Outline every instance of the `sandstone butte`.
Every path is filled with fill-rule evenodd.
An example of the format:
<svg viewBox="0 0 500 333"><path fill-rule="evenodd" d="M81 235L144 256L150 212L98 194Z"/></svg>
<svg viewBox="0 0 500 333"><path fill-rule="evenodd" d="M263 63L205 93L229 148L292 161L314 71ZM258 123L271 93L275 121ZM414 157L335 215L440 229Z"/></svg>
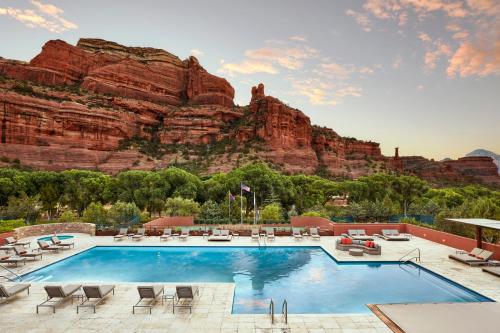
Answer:
<svg viewBox="0 0 500 333"><path fill-rule="evenodd" d="M286 172L311 174L320 172L340 177L354 178L376 172L390 170L402 173L413 174L432 181L500 183L500 179L495 165L490 157L466 157L451 161L439 162L416 156L400 158L397 149L394 157L382 156L378 143L362 141L341 136L331 129L312 125L310 119L299 110L289 107L276 98L265 95L263 83L252 88L250 104L246 106L237 106L233 104L234 90L229 81L206 72L195 57L183 60L168 52L160 49L137 47L128 47L100 39L80 39L76 46L57 40L48 41L37 56L28 63L0 58L0 109L2 122L0 132L0 165L7 166L17 159L24 165L46 170L60 170L72 168L99 170L110 173L133 169L156 169L179 164L194 166L202 173L226 171L248 162L263 160Z"/></svg>

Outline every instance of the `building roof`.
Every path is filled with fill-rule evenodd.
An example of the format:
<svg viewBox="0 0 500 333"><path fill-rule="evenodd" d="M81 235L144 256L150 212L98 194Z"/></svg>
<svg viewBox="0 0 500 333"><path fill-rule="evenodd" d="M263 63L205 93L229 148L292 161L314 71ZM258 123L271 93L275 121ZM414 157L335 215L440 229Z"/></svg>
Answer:
<svg viewBox="0 0 500 333"><path fill-rule="evenodd" d="M455 222L472 225L487 228L496 230L500 230L500 221L496 220L479 218L446 218L446 220L450 221Z"/></svg>

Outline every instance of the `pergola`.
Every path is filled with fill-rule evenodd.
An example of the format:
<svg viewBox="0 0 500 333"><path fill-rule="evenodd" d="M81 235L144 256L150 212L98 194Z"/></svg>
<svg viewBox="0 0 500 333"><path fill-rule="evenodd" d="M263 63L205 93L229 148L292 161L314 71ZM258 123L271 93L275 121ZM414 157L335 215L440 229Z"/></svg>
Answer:
<svg viewBox="0 0 500 333"><path fill-rule="evenodd" d="M500 221L496 220L479 218L447 218L444 220L470 225L476 226L476 233L477 247L482 249L482 228L485 228L500 231Z"/></svg>

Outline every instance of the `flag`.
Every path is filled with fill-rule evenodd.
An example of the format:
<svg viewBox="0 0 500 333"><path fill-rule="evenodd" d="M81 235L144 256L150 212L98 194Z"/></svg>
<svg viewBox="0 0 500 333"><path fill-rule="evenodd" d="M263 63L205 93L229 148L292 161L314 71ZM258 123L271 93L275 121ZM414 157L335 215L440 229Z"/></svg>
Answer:
<svg viewBox="0 0 500 333"><path fill-rule="evenodd" d="M252 192L251 191L250 187L242 183L241 184L241 190L248 192Z"/></svg>
<svg viewBox="0 0 500 333"><path fill-rule="evenodd" d="M229 200L231 201L235 201L235 197L233 196L231 192L229 192Z"/></svg>

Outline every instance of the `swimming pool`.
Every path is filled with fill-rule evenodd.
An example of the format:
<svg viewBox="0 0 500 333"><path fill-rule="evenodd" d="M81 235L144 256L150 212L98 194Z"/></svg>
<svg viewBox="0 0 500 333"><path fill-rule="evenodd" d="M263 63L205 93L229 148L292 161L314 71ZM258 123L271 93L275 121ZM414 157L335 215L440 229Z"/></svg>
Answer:
<svg viewBox="0 0 500 333"><path fill-rule="evenodd" d="M369 309L364 305L372 303L465 302L492 301L485 297L413 264L400 264L392 262L374 263L366 262L338 263L320 247L143 247L111 246L93 248L23 276L24 281L53 282L193 282L231 282L236 284L232 313L267 313L270 298L280 305L287 298L289 313L368 313Z"/></svg>
<svg viewBox="0 0 500 333"><path fill-rule="evenodd" d="M57 235L57 238L60 240L64 240L74 238L74 236L72 235ZM51 241L51 239L52 235L50 236L49 236L38 238L38 240L45 241Z"/></svg>

